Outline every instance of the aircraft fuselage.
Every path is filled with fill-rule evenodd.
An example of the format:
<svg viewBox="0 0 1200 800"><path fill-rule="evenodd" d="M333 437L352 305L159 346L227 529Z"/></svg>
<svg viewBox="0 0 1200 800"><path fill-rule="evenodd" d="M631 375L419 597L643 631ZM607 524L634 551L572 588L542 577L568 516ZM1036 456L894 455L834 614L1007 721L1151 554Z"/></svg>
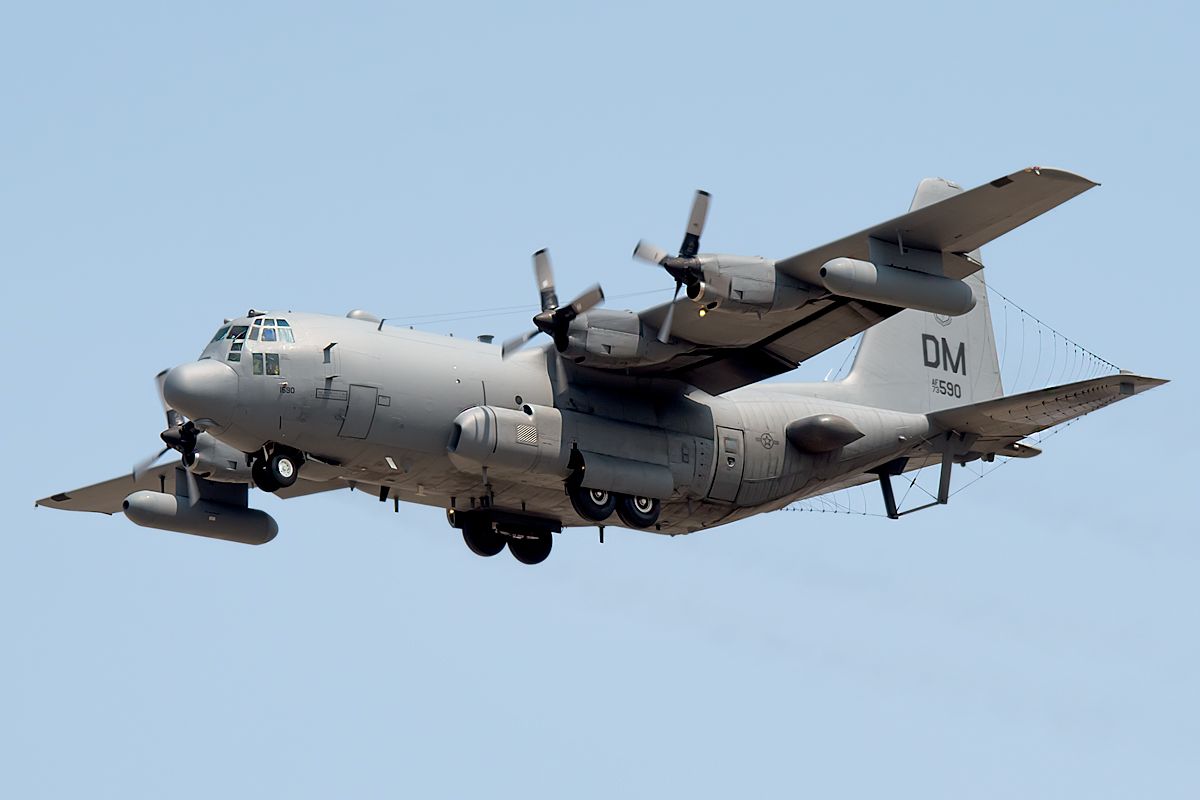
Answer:
<svg viewBox="0 0 1200 800"><path fill-rule="evenodd" d="M661 487L662 512L653 531L686 533L781 507L797 499L821 493L876 466L921 449L930 427L926 417L818 398L822 385L812 385L812 393L767 385L715 397L677 381L637 378L573 368L565 386L557 387L554 348L531 349L502 360L500 348L485 342L426 333L354 318L278 312L234 320L226 328L263 329L263 320L286 320L292 341L237 338L214 339L195 363L179 366L167 376L167 400L235 453L253 454L284 447L304 455L300 480L343 480L384 497L462 510L487 506L556 519L566 526L597 524L577 514L562 487L586 460L587 479L619 492L624 483ZM817 444L804 451L788 427L800 419L837 416L858 438L823 453ZM233 456L209 471L209 480L245 483L246 465ZM474 453L463 435L496 435L479 427L498 426L501 439ZM503 442L505 420L534 429Z"/></svg>

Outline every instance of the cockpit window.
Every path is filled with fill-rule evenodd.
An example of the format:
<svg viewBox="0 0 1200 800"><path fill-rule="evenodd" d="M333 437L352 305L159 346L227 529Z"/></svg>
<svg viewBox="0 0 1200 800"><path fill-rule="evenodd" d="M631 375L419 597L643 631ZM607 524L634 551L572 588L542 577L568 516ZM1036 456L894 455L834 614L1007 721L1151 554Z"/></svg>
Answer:
<svg viewBox="0 0 1200 800"><path fill-rule="evenodd" d="M226 338L237 340L238 339L245 339L250 326L242 325L235 325L230 328Z"/></svg>
<svg viewBox="0 0 1200 800"><path fill-rule="evenodd" d="M211 339L210 343L213 343L219 341L225 337L229 330L230 326L225 326L221 327L212 339Z"/></svg>
<svg viewBox="0 0 1200 800"><path fill-rule="evenodd" d="M254 320L253 327L249 330L248 339L253 340L260 340L266 342L276 342L295 343L295 338L292 328L286 320L278 318L259 318ZM235 338L231 333L229 338Z"/></svg>

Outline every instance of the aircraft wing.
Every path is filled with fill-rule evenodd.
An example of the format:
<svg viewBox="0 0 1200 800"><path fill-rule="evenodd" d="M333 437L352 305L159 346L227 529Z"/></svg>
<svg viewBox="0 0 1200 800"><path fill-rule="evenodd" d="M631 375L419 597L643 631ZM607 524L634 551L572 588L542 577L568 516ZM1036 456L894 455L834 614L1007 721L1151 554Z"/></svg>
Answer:
<svg viewBox="0 0 1200 800"><path fill-rule="evenodd" d="M136 491L147 490L175 494L177 460L147 470L136 480L129 474L86 487L56 494L36 501L35 505L64 510L94 512L112 515L122 512L122 504L126 497ZM348 487L345 481L337 480L322 482L298 480L294 485L276 492L276 496L286 499ZM204 484L210 483L201 480L202 494Z"/></svg>
<svg viewBox="0 0 1200 800"><path fill-rule="evenodd" d="M678 299L671 336L700 345L696 349L664 363L631 368L631 374L682 379L714 395L789 371L807 360L902 310L888 305L829 295L795 310L769 312L757 315L716 308L700 318L692 302ZM1060 170L1034 167L1013 173L803 253L776 262L777 270L809 284L819 285L818 271L823 264L837 256L869 260L871 239L906 248L944 253L942 267L948 277L962 278L978 270L981 265L966 254L1098 184L1078 175ZM640 313L641 320L658 329L665 320L670 304L664 304Z"/></svg>
<svg viewBox="0 0 1200 800"><path fill-rule="evenodd" d="M1167 382L1163 379L1122 373L1004 397L931 413L928 419L940 429L973 434L989 439L1018 439L1068 421Z"/></svg>
<svg viewBox="0 0 1200 800"><path fill-rule="evenodd" d="M802 280L813 280L822 265L833 258L841 256L869 260L869 242L872 238L907 248L952 254L965 255L1098 184L1082 176L1059 169L1031 167L923 207L836 241L777 262L777 269ZM980 266L966 258L946 259L946 276L960 279L978 270Z"/></svg>

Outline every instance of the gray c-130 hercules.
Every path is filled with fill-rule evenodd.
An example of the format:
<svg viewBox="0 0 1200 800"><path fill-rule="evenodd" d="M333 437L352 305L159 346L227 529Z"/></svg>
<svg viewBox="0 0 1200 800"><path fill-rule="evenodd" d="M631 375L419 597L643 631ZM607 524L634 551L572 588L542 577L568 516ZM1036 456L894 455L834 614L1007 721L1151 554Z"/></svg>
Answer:
<svg viewBox="0 0 1200 800"><path fill-rule="evenodd" d="M633 255L663 268L676 283L673 301L641 312L597 308L604 295L597 285L567 305L559 303L547 252L533 257L541 304L532 331L501 346L393 327L362 311L342 317L305 313L253 311L222 326L198 359L159 374L159 389L167 415L164 450L126 476L36 501L44 507L123 514L139 525L254 545L274 539L278 526L267 513L247 507L250 486L287 498L342 488L368 489L382 499L442 506L472 552L487 557L507 548L521 563L539 563L549 555L554 532L605 523L667 534L693 533L861 483L879 481L888 517L898 517L891 476L940 463L939 503L947 503L953 463L1038 455L1023 438L1166 382L1125 372L1005 397L978 248L1097 184L1067 171L1033 167L966 191L941 178L921 181L908 214L783 260L698 252L710 196L699 191L677 256L642 241ZM753 386L863 332L853 367L842 381ZM182 462L152 466L170 448L182 453ZM542 348L520 349L540 332L551 337Z"/></svg>

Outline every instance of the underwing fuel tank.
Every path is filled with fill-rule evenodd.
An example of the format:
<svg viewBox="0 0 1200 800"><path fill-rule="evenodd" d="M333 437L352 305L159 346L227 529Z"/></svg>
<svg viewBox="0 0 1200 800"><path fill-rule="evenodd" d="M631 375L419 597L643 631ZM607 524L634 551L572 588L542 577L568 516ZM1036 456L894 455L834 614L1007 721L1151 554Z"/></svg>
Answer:
<svg viewBox="0 0 1200 800"><path fill-rule="evenodd" d="M877 265L871 262L848 258L835 258L825 263L818 273L826 289L837 295L948 316L960 316L970 311L975 305L974 293L968 285L962 281L907 269Z"/></svg>
<svg viewBox="0 0 1200 800"><path fill-rule="evenodd" d="M128 496L123 502L124 516L139 526L190 534L239 543L257 545L271 541L278 533L277 523L271 516L260 510L234 506L202 499L191 507L187 498L165 493L149 491L138 491Z"/></svg>

